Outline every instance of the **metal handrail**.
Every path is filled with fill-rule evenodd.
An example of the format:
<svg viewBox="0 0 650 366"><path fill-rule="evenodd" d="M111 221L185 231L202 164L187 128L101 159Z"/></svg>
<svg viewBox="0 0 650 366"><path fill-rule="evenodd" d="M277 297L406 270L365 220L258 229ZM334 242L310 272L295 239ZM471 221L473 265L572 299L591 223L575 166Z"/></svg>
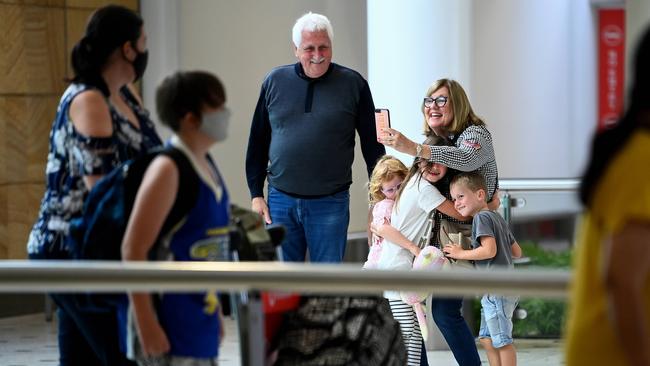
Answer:
<svg viewBox="0 0 650 366"><path fill-rule="evenodd" d="M503 209L503 217L510 225L512 221L512 209L514 205L510 192L515 191L521 192L525 191L530 192L574 192L579 188L580 180L577 178L537 178L533 179L499 179L501 205Z"/></svg>
<svg viewBox="0 0 650 366"><path fill-rule="evenodd" d="M538 178L528 179L507 178L505 179L499 179L499 186L501 191L575 191L578 189L580 181L578 178Z"/></svg>
<svg viewBox="0 0 650 366"><path fill-rule="evenodd" d="M0 292L103 291L122 291L131 290L154 291L197 291L209 288L231 289L282 290L305 292L344 293L378 293L389 288L411 291L430 291L445 295L483 294L487 291L542 297L565 297L570 275L569 271L545 270L523 271L496 270L492 271L446 271L428 272L406 271L374 271L360 270L358 265L332 265L289 263L249 263L199 262L186 263L172 262L153 262L55 261L6 261L0 261ZM502 193L502 201L507 219L511 210L509 191L575 191L579 185L578 178L547 179L508 179L499 180Z"/></svg>
<svg viewBox="0 0 650 366"><path fill-rule="evenodd" d="M85 292L146 291L189 292L209 289L230 290L271 290L294 291L303 293L356 294L378 294L385 290L419 291L432 292L438 295L478 295L488 292L536 297L565 298L570 279L570 272L565 270L488 270L397 271L361 270L357 264L315 264L268 262L138 262L82 261L12 261L0 261L0 292L26 293L31 292L61 292L70 291Z"/></svg>

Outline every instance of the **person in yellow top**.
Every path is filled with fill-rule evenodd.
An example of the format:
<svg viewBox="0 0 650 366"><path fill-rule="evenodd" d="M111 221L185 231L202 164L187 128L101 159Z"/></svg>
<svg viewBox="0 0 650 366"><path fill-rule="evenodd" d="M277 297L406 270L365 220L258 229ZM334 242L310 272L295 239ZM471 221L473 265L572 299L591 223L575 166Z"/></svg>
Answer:
<svg viewBox="0 0 650 366"><path fill-rule="evenodd" d="M591 159L582 181L580 196L585 208L579 236L566 333L566 365L650 365L650 177L648 173L650 157L650 28L647 28L638 47L635 60L635 73L628 110L615 127L598 134L594 139Z"/></svg>

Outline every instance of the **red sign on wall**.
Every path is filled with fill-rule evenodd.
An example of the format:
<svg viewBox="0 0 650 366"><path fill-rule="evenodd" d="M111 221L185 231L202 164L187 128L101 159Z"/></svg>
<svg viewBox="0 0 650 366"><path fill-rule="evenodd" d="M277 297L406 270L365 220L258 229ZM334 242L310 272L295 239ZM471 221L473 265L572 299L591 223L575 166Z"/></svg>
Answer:
<svg viewBox="0 0 650 366"><path fill-rule="evenodd" d="M623 111L624 91L625 43L625 16L624 9L602 9L598 10L599 18L598 34L599 38L598 45L598 88L599 92L598 103L599 108L598 119L598 126L599 130L609 127L617 121Z"/></svg>

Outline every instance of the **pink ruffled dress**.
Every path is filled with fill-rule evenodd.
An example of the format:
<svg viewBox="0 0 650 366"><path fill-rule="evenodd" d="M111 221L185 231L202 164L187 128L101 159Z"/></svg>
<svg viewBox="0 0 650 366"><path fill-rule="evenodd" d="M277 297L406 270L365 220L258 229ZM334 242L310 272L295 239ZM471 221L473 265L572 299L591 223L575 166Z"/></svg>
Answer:
<svg viewBox="0 0 650 366"><path fill-rule="evenodd" d="M385 199L375 204L372 212L373 218L372 223L375 225L381 225L386 221L390 223L394 200L386 198ZM377 236L373 234L372 243L369 252L367 261L363 265L363 269L376 269L381 254L383 238Z"/></svg>

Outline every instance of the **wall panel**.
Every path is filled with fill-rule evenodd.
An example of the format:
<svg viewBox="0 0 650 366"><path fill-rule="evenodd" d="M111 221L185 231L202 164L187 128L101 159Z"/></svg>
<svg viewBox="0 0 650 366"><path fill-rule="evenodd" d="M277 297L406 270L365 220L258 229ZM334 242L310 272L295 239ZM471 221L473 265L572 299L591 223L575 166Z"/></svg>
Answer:
<svg viewBox="0 0 650 366"><path fill-rule="evenodd" d="M0 36L0 42L3 50L0 54L0 94L59 93L63 90L64 84L63 80L65 71L64 36L62 31L64 24L64 14L63 9L57 8L35 7L23 7L16 5L0 4Z"/></svg>
<svg viewBox="0 0 650 366"><path fill-rule="evenodd" d="M55 7L65 7L65 0L0 0L0 3L15 5L27 5L34 6Z"/></svg>
<svg viewBox="0 0 650 366"><path fill-rule="evenodd" d="M44 178L45 165L47 156L49 131L54 117L58 101L58 96L10 97L0 97L0 150L1 154L0 159L0 184L4 185L9 184L43 182Z"/></svg>
<svg viewBox="0 0 650 366"><path fill-rule="evenodd" d="M29 232L35 221L38 211L39 204L44 190L44 186L41 182L37 184L23 184L0 186L0 201L5 200L0 205L5 213L7 223L5 227L6 234L3 241L0 244L0 254L5 254L4 258L13 259L21 259L26 258L26 244Z"/></svg>
<svg viewBox="0 0 650 366"><path fill-rule="evenodd" d="M99 7L110 4L115 4L124 6L132 9L138 11L138 1L136 0L81 0L67 0L67 6L70 8L84 8L93 10Z"/></svg>
<svg viewBox="0 0 650 366"><path fill-rule="evenodd" d="M66 75L71 76L73 75L72 69L70 63L69 56L75 44L80 40L83 35L87 21L93 10L91 9L78 9L66 9L65 39L66 37L65 52L67 61L66 64Z"/></svg>
<svg viewBox="0 0 650 366"><path fill-rule="evenodd" d="M5 186L0 185L0 259L7 259L9 250L8 248L9 244L9 233L8 226L9 222L8 217L9 216L8 209L7 188L6 190Z"/></svg>

